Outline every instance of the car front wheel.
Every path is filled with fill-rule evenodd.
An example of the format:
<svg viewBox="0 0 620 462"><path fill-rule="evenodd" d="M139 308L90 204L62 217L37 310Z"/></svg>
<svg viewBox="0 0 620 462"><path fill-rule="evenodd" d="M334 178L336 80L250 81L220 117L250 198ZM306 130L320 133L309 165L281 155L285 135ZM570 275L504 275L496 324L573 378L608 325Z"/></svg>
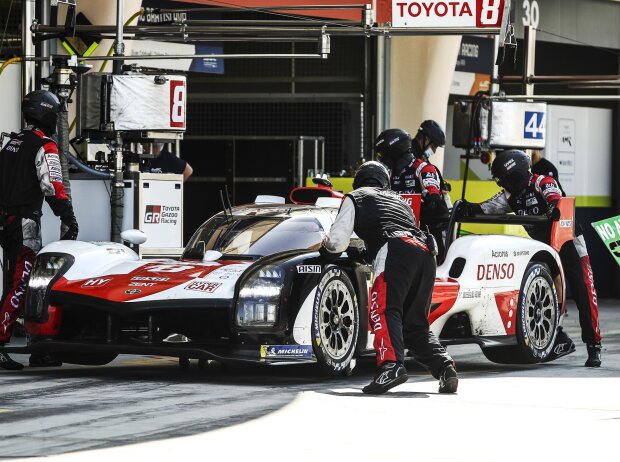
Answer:
<svg viewBox="0 0 620 462"><path fill-rule="evenodd" d="M324 370L333 375L341 374L350 375L359 332L359 313L356 294L350 279L343 270L335 266L330 266L325 269L318 285L313 308L312 337L313 349L318 362Z"/></svg>

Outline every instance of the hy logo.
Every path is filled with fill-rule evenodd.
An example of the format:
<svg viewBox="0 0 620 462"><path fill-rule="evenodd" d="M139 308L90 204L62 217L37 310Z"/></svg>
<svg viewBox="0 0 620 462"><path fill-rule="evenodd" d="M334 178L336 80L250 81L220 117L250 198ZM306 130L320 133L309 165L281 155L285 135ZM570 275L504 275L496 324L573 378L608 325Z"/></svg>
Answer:
<svg viewBox="0 0 620 462"><path fill-rule="evenodd" d="M90 279L84 282L81 287L84 288L96 288L101 287L105 285L113 279L111 278L93 278L95 279Z"/></svg>

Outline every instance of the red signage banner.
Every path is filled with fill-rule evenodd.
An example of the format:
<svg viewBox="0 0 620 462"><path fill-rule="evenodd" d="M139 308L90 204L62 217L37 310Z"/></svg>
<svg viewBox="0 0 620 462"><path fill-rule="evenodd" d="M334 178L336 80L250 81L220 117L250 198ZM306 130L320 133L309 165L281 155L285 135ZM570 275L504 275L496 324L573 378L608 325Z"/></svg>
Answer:
<svg viewBox="0 0 620 462"><path fill-rule="evenodd" d="M179 3L190 3L218 7L228 6L233 7L258 8L267 6L271 7L302 6L308 5L309 6L334 5L336 3L339 5L349 5L372 4L372 0L339 0L335 1L321 0L236 0L230 4L225 4L220 1L204 0L179 0ZM280 10L276 12L300 16L304 16L328 18L344 20L361 21L361 9L356 9L304 10L287 10L284 8Z"/></svg>
<svg viewBox="0 0 620 462"><path fill-rule="evenodd" d="M377 22L384 26L388 21L392 27L408 29L441 28L449 29L454 28L497 28L501 26L504 9L504 0L377 0Z"/></svg>

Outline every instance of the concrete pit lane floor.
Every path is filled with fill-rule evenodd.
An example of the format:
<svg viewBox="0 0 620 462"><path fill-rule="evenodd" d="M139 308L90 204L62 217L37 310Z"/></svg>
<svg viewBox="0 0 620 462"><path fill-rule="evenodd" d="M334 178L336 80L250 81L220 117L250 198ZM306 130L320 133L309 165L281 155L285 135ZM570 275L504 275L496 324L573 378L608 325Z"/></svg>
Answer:
<svg viewBox="0 0 620 462"><path fill-rule="evenodd" d="M461 375L458 395L437 395L437 382L412 362L408 362L409 381L380 397L362 395L361 390L375 372L373 360L359 361L352 378L325 379L312 367L222 367L216 364L201 371L194 361L189 371L181 371L176 360L168 358L125 356L104 367L65 366L55 369L26 369L18 372L0 371L2 390L0 401L0 456L5 459L47 456L46 461L164 461L202 460L261 461L284 458L299 461L503 461L617 461L620 430L620 304L616 301L601 302L601 323L604 335L603 367L594 370L583 367L587 352L580 340L576 307L571 303L564 325L577 345L577 352L551 363L528 366L503 366L487 362L477 346L449 347ZM27 357L15 355L15 359L27 363Z"/></svg>

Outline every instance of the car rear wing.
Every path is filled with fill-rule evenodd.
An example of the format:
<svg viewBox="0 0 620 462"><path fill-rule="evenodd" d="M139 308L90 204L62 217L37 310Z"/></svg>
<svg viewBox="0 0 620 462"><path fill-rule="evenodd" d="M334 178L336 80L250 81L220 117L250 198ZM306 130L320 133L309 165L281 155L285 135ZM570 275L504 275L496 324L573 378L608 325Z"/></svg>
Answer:
<svg viewBox="0 0 620 462"><path fill-rule="evenodd" d="M575 197L563 197L558 202L557 207L560 212L560 218L555 221L550 220L547 216L533 216L508 214L502 215L481 214L463 217L459 217L459 212L464 205L462 201L458 201L454 204L447 231L445 246L447 250L456 237L455 234L458 223L500 224L515 225L536 225L552 223L551 232L550 246L558 252L565 242L574 239L575 219L574 221L575 209Z"/></svg>
<svg viewBox="0 0 620 462"><path fill-rule="evenodd" d="M313 178L313 183L317 186L298 187L293 189L290 193L289 198L292 203L296 204L313 205L317 204L317 200L320 198L338 198L342 200L344 198L344 194L333 189L332 183L328 179L322 178Z"/></svg>

